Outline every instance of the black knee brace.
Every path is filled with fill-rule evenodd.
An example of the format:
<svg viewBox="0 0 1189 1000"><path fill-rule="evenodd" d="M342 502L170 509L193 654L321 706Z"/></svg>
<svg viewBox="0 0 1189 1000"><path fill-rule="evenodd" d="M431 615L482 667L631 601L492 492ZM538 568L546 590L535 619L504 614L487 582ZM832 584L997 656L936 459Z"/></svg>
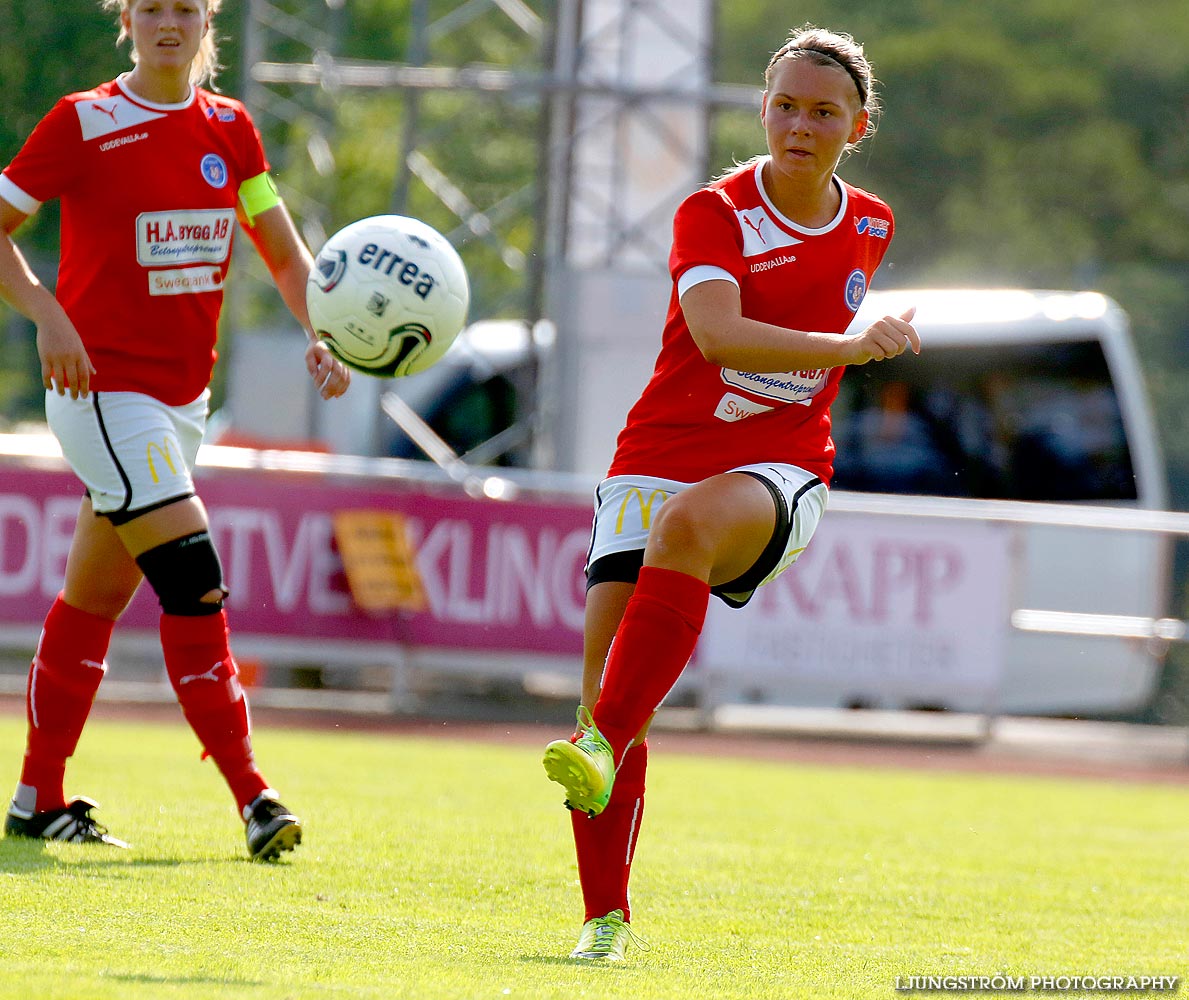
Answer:
<svg viewBox="0 0 1189 1000"><path fill-rule="evenodd" d="M173 615L195 617L216 614L223 608L223 601L203 601L203 597L213 590L219 590L225 598L228 593L223 584L221 564L207 531L202 531L170 541L146 551L136 558L136 562L156 594L164 612Z"/></svg>

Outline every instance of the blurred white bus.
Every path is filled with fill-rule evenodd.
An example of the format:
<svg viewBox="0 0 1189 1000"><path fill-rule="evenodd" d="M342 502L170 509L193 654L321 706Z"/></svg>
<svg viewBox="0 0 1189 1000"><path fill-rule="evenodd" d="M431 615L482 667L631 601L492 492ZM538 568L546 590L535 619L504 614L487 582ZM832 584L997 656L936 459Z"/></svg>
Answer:
<svg viewBox="0 0 1189 1000"><path fill-rule="evenodd" d="M834 488L870 492L1064 502L1094 502L1163 509L1167 502L1167 484L1147 397L1124 311L1103 294L1006 290L878 291L868 295L855 320L855 329L879 316L917 305L916 322L925 346L921 355L849 370L833 411L838 458Z"/></svg>
<svg viewBox="0 0 1189 1000"><path fill-rule="evenodd" d="M914 304L923 353L849 370L833 410L837 458L833 491L839 502L847 492L1165 509L1168 487L1150 406L1124 311L1100 293L1014 290L907 290L869 293L856 318L855 328ZM981 710L990 702L1001 712L1045 714L1109 714L1134 712L1148 703L1159 680L1163 654L1160 644L1131 639L1006 631L1001 652L1001 672L989 689L941 682L925 668L916 689L901 665L897 676L883 679L876 670L860 671L858 684L841 662L826 684L818 674L810 695L818 704ZM1169 537L1141 532L1031 525L1014 529L1008 561L1010 607L1064 612L1162 617L1167 611L1172 553ZM950 529L957 540L973 530L967 521ZM968 647L987 642L976 630L964 638ZM893 535L904 520L886 526Z"/></svg>

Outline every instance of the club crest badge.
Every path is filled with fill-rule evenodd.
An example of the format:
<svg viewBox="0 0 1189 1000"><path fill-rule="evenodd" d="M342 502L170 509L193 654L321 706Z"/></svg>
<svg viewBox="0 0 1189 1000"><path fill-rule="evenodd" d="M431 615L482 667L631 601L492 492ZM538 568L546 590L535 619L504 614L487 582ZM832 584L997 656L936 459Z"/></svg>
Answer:
<svg viewBox="0 0 1189 1000"><path fill-rule="evenodd" d="M216 154L208 153L202 158L200 166L202 176L211 187L218 189L224 188L228 181L228 171L224 160Z"/></svg>

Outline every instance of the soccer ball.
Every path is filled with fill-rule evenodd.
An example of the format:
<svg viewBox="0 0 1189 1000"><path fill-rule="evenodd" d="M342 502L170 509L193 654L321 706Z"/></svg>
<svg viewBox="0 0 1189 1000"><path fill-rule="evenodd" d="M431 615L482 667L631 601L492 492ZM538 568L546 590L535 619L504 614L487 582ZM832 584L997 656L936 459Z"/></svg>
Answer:
<svg viewBox="0 0 1189 1000"><path fill-rule="evenodd" d="M306 286L307 309L314 331L336 357L350 367L370 375L394 378L422 371L438 361L463 328L469 303L469 285L464 265L452 245L434 228L414 218L385 214L356 221L331 236L319 252Z"/></svg>

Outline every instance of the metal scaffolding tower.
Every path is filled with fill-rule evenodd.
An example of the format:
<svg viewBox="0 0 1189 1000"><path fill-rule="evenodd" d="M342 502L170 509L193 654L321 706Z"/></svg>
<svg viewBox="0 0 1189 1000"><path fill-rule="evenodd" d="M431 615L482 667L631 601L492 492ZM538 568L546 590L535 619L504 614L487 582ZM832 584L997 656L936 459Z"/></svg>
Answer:
<svg viewBox="0 0 1189 1000"><path fill-rule="evenodd" d="M351 219L334 217L344 203L360 206L354 216L392 212L421 216L442 230L459 248L475 280L472 320L506 315L551 323L557 333L544 374L537 427L539 465L592 472L605 463L625 410L650 373L668 290L665 277L672 211L707 176L710 121L716 109L757 106L755 88L724 86L711 81L714 0L405 0L400 31L405 47L393 60L357 59L342 50L351 33L352 0L249 0L245 30L245 98L265 135L282 122L291 145L270 144L279 176L301 180L282 190L315 250L328 232ZM362 201L339 160L344 106L365 94L399 104L388 127L398 138L388 189ZM512 134L524 148L520 163L496 162L490 147ZM499 63L479 43L497 34L503 41ZM483 183L475 183L474 162L484 164ZM304 147L292 146L293 133L305 136ZM470 161L469 182L458 165Z"/></svg>

